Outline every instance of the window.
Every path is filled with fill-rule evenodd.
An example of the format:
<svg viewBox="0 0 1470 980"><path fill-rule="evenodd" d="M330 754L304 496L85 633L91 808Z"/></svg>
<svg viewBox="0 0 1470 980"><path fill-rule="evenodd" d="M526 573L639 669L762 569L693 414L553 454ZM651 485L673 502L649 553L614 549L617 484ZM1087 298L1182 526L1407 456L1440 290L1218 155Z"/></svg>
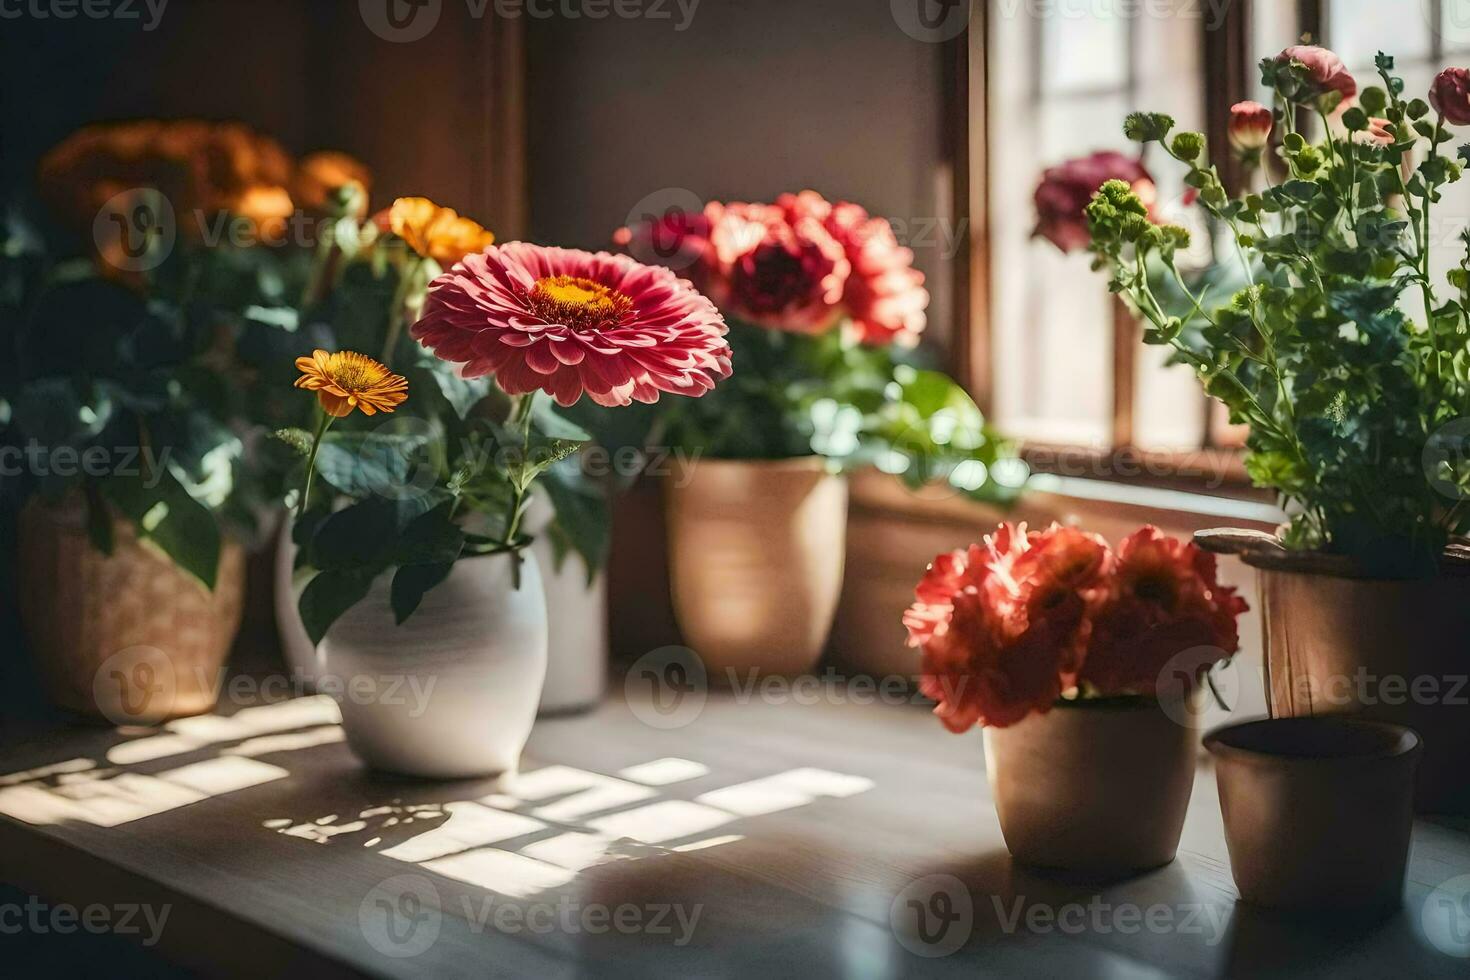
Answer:
<svg viewBox="0 0 1470 980"><path fill-rule="evenodd" d="M1182 2L1177 16L1148 16L1145 5L1103 4L1034 8L1044 16L996 13L991 30L989 126L993 296L992 335L995 370L992 411L999 424L1022 438L1041 443L1107 449L1121 443L1160 449L1198 449L1204 436L1206 400L1188 369L1164 367L1165 351L1138 345L1129 315L1117 307L1086 253L1063 254L1046 241L1032 237L1035 216L1031 196L1044 167L1100 149L1115 149L1131 156L1138 150L1121 135L1124 114L1143 105L1172 114L1185 128L1201 127L1204 101L1199 17L1187 16ZM1180 213L1181 173L1171 162L1144 160L1159 185L1159 203L1168 214ZM1115 381L1131 390L1115 392Z"/></svg>

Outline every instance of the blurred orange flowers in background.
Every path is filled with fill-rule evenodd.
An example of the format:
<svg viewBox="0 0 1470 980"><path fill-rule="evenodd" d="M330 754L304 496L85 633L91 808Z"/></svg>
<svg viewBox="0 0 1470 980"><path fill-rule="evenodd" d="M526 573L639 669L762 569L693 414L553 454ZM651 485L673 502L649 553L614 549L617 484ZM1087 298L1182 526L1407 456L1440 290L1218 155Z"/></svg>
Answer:
<svg viewBox="0 0 1470 980"><path fill-rule="evenodd" d="M368 193L372 182L371 173L364 164L346 153L328 150L309 154L300 160L291 187L291 195L300 206L310 211L325 212L333 210L333 197L350 184L356 183L361 189L359 212L355 216L360 220L366 216Z"/></svg>

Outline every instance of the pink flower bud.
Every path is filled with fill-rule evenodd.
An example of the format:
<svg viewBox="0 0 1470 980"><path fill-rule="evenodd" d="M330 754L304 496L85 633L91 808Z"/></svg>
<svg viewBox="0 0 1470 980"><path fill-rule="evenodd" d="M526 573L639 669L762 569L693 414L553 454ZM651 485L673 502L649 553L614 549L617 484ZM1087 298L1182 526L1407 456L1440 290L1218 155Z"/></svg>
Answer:
<svg viewBox="0 0 1470 980"><path fill-rule="evenodd" d="M1243 101L1233 105L1230 110L1228 133L1230 145L1238 151L1244 152L1261 150L1267 143L1273 126L1273 114L1269 108L1255 101Z"/></svg>

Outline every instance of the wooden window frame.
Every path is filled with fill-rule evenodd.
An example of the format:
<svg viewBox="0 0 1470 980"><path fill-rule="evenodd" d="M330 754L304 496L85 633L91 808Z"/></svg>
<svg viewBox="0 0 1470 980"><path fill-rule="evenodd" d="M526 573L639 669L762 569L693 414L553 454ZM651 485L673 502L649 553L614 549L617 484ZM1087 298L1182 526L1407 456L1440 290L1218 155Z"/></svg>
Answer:
<svg viewBox="0 0 1470 980"><path fill-rule="evenodd" d="M944 151L953 175L954 226L967 229L956 258L952 304L954 329L949 350L949 367L988 416L994 411L993 305L987 145L989 20L987 4L975 4L968 29L945 45L942 72L946 102ZM1032 442L1023 445L1022 454L1036 471L1228 496L1266 499L1268 495L1251 487L1240 450L1218 446L1213 411L1207 409L1198 450L1148 451L1134 445L1134 404L1141 329L1120 298L1113 303L1110 375L1113 385L1110 427L1111 448L1100 449ZM1202 18L1200 30L1208 142L1215 146L1226 146L1227 106L1250 96L1252 73L1250 55L1250 0L1240 0L1228 8L1221 23L1211 31ZM1318 29L1323 20L1320 0L1301 0L1297 17L1303 26ZM1228 186L1237 186L1241 176L1232 161L1224 161L1221 174Z"/></svg>

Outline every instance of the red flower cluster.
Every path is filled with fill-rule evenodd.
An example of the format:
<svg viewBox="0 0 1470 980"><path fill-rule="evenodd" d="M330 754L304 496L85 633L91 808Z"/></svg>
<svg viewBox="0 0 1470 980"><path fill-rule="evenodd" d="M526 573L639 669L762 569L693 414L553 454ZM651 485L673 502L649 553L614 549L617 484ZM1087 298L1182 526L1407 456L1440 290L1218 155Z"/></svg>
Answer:
<svg viewBox="0 0 1470 980"><path fill-rule="evenodd" d="M1099 695L1156 693L1160 681L1192 688L1210 666L1238 650L1236 617L1248 607L1232 588L1217 583L1214 556L1147 526L1125 540L1115 554L1098 535L1055 525L1043 532L1003 524L981 544L936 557L916 589L916 601L903 617L911 645L922 649L921 691L938 702L936 713L949 730L961 733L976 724L1005 727L1051 707L1064 692L1078 686Z"/></svg>
<svg viewBox="0 0 1470 980"><path fill-rule="evenodd" d="M858 339L865 344L914 346L926 324L925 311L929 300L922 273L913 268L913 251L899 244L890 223L849 202L832 203L811 190L781 196L774 204L710 202L699 215L675 211L643 224L619 229L613 240L642 260L661 262L685 273L730 315L767 328L812 334L825 332L846 318Z"/></svg>
<svg viewBox="0 0 1470 980"><path fill-rule="evenodd" d="M1126 181L1151 211L1156 200L1156 189L1153 179L1137 160L1114 151L1101 151L1045 169L1034 195L1034 201L1038 222L1033 234L1046 239L1064 253L1086 249L1091 241L1085 210L1092 197L1106 180L1115 179Z"/></svg>

